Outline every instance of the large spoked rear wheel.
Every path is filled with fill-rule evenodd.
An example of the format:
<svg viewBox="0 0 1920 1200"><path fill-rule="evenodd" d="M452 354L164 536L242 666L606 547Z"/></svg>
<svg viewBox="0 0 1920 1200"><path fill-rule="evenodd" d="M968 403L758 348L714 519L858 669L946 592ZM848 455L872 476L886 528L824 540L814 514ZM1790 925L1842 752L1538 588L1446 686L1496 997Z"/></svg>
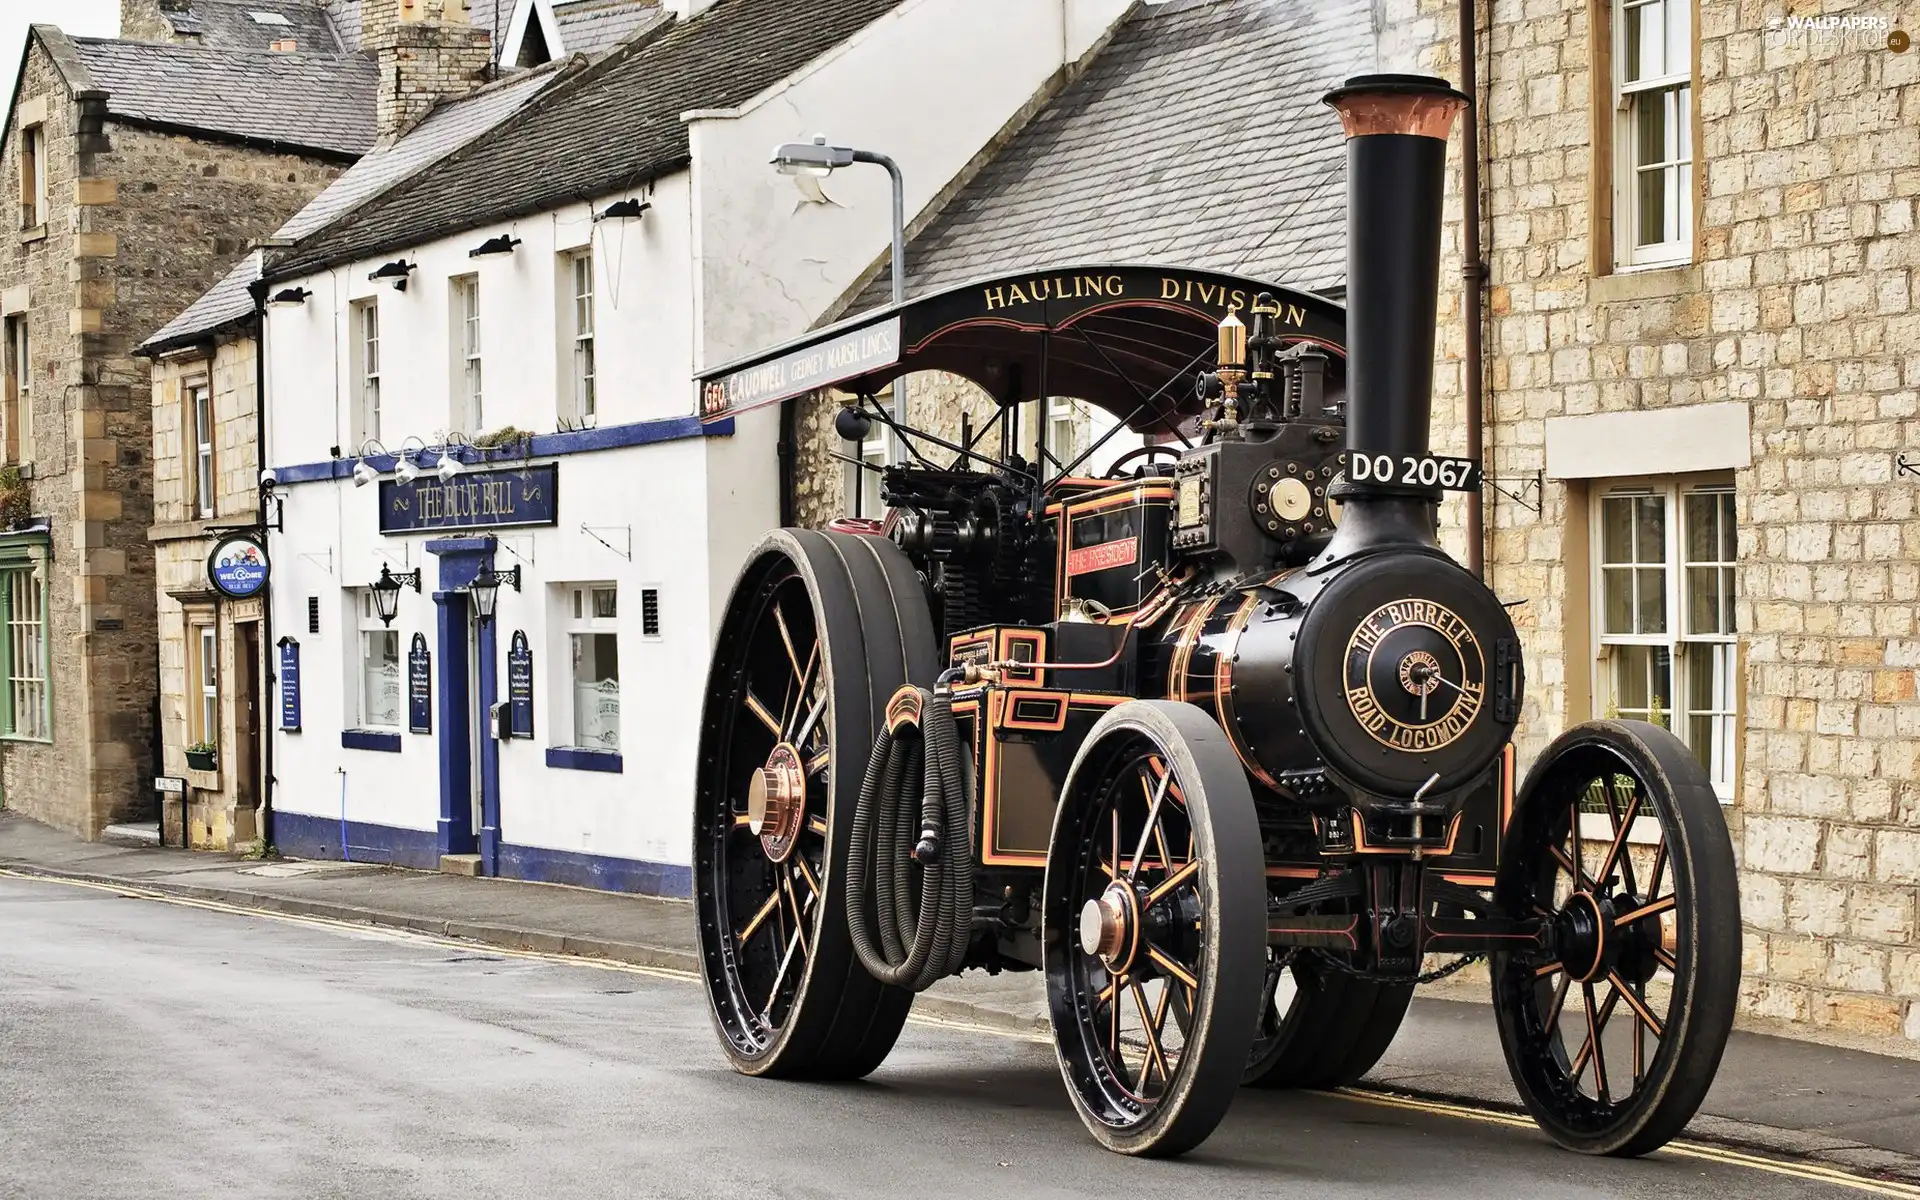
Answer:
<svg viewBox="0 0 1920 1200"><path fill-rule="evenodd" d="M1697 1110L1712 1082L1733 1021L1742 939L1731 843L1709 777L1685 745L1664 729L1643 722L1603 721L1575 727L1553 743L1528 774L1507 839L1495 899L1503 914L1544 918L1553 926L1552 951L1494 956L1493 1000L1510 1072L1531 1116L1559 1144L1584 1153L1630 1156L1652 1152L1678 1134Z"/></svg>
<svg viewBox="0 0 1920 1200"><path fill-rule="evenodd" d="M1061 1070L1080 1117L1099 1142L1120 1153L1160 1156L1182 1153L1203 1141L1225 1115L1247 1064L1262 995L1266 939L1264 864L1260 835L1244 771L1217 725L1191 704L1134 700L1117 707L1096 724L1076 759L1055 819L1044 888L1043 942L1053 1040Z"/></svg>
<svg viewBox="0 0 1920 1200"><path fill-rule="evenodd" d="M1400 1027L1413 994L1413 985L1369 981L1338 971L1312 950L1297 950L1288 958L1286 949L1270 949L1260 1020L1243 1081L1247 1086L1267 1088L1336 1088L1355 1083L1380 1060Z"/></svg>
<svg viewBox="0 0 1920 1200"><path fill-rule="evenodd" d="M707 686L698 763L693 867L702 968L717 1029L732 1065L746 1074L828 1079L859 1078L879 1066L897 1038L911 1004L911 992L878 984L856 960L848 931L845 863L854 807L886 699L905 682L929 683L934 673L934 640L927 607L910 565L891 542L871 536L782 529L767 536L748 557L723 618Z"/></svg>

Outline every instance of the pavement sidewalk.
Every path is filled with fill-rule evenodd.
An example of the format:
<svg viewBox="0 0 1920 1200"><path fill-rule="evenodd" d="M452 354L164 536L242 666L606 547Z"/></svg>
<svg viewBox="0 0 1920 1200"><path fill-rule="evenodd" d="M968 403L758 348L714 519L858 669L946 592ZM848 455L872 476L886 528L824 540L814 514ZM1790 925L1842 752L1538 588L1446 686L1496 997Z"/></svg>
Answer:
<svg viewBox="0 0 1920 1200"><path fill-rule="evenodd" d="M249 859L144 846L87 843L18 816L0 811L0 869L128 886L259 910L321 917L461 938L499 947L598 957L649 966L697 971L691 913L681 902L537 884L459 877L356 864ZM1699 1139L1810 1159L1884 1177L1920 1182L1920 1062L1741 1030L1733 1035L1711 1094L1688 1134ZM1417 998L1396 1040L1366 1083L1371 1087L1506 1108L1518 1107L1488 1005L1468 1000L1432 998L1424 993ZM1046 1030L1043 986L1037 973L975 974L944 981L916 1000L916 1014L1038 1035ZM1457 986L1447 995L1471 994Z"/></svg>

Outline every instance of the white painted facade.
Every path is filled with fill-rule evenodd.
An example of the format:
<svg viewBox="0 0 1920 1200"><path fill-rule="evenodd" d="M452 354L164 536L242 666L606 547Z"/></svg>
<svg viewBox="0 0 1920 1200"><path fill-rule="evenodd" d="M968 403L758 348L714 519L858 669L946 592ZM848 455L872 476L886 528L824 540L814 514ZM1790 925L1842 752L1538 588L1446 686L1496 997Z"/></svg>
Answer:
<svg viewBox="0 0 1920 1200"><path fill-rule="evenodd" d="M1066 65L1085 55L1127 7L1125 0L908 0L835 50L736 110L689 114L692 166L629 194L651 202L642 218L595 220L593 214L630 193L610 195L273 284L310 290L304 305L267 309L267 447L262 460L283 470L284 531L272 534L273 634L300 640L301 730L274 732L275 812L429 834L441 818L444 650L437 635L435 538L483 534L483 528L390 536L378 532L378 488L339 477L292 481L337 456L344 473L371 433L358 403L365 373L360 305L378 308L379 446L393 452L508 427L543 435L580 421L574 407L571 255L589 255L593 266L598 435L693 415L696 371L801 334L887 250L890 199L884 171L858 166L827 181L834 204L810 204L766 162L772 145L824 131L833 141L889 152L905 172L908 214L919 212ZM523 629L534 653L534 737L498 744L499 839L516 847L680 867L687 863L694 749L712 631L745 550L778 520L777 409L744 415L731 433L532 458L558 464L559 523L497 532L496 570L521 567L523 590L501 589L497 620L498 698L505 699L508 636ZM570 618L575 585L612 585L618 594L620 773L553 768L548 750L574 743ZM398 614L402 715L398 752L343 747L341 731L361 728L361 591L386 567L422 571L422 592L403 591ZM417 632L434 652L434 732L405 731L406 653ZM466 326L456 279L477 277L482 409L477 425L465 406ZM414 264L404 292L368 276L395 259ZM500 233L520 239L510 255L470 258L469 251ZM641 594L657 592L659 635L642 633Z"/></svg>

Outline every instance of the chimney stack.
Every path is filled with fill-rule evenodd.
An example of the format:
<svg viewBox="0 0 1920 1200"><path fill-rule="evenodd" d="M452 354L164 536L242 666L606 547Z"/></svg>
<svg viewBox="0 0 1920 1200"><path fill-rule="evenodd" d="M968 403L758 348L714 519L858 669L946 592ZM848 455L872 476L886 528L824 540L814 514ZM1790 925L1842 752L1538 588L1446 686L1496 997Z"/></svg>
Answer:
<svg viewBox="0 0 1920 1200"><path fill-rule="evenodd" d="M373 54L380 73L375 132L383 139L398 137L412 128L439 102L461 96L486 80L491 61L490 33L469 23L464 0L362 0L362 49Z"/></svg>
<svg viewBox="0 0 1920 1200"><path fill-rule="evenodd" d="M1448 137L1468 98L1437 77L1383 74L1353 77L1323 100L1338 112L1347 138L1347 478L1336 487L1348 513L1328 553L1331 558L1387 542L1432 544L1440 488L1401 484L1397 478L1403 459L1429 454L1443 195ZM1373 470L1354 471L1354 459L1390 460L1395 473L1382 482Z"/></svg>

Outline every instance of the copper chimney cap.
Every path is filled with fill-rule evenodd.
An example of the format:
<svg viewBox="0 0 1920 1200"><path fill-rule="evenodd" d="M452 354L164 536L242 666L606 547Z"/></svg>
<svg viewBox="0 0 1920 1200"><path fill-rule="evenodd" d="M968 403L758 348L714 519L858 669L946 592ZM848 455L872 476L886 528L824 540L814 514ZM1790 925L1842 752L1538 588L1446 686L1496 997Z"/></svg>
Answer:
<svg viewBox="0 0 1920 1200"><path fill-rule="evenodd" d="M1435 138L1444 142L1449 137L1456 117L1470 104L1469 98L1440 79L1419 75L1383 74L1350 77L1341 87L1327 94L1322 102L1338 111L1347 138L1379 134L1403 134Z"/></svg>

